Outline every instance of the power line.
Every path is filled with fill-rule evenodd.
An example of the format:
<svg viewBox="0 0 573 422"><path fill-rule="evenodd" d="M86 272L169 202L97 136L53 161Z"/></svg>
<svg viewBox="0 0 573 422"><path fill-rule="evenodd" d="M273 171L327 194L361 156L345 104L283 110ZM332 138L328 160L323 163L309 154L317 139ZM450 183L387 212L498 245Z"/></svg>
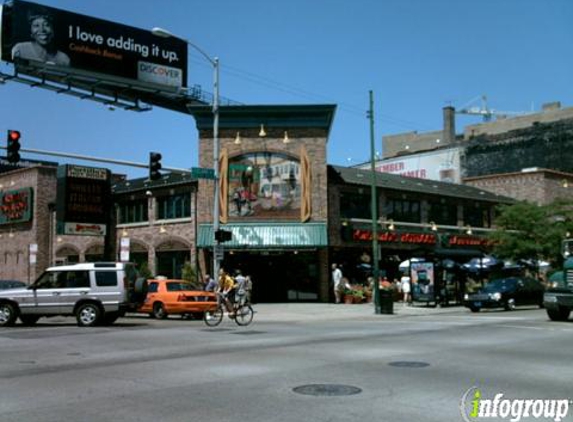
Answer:
<svg viewBox="0 0 573 422"><path fill-rule="evenodd" d="M285 93L290 95L308 100L317 101L324 101L337 104L340 111L357 116L366 118L366 108L352 104L337 101L330 97L314 92L310 91L263 76L223 63L221 66L221 71L230 76L247 81L254 84ZM410 129L414 129L433 130L420 123L398 118L384 113L377 113L379 120L393 125L399 127ZM207 66L203 61L192 59L193 62L202 66Z"/></svg>

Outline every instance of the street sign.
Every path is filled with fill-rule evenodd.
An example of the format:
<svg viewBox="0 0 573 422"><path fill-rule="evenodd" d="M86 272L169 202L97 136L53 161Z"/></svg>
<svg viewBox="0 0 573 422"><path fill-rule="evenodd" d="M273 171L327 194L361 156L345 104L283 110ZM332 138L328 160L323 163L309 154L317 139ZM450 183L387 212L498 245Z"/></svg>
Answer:
<svg viewBox="0 0 573 422"><path fill-rule="evenodd" d="M215 245L214 250L215 259L219 261L222 261L224 258L224 249L222 245Z"/></svg>
<svg viewBox="0 0 573 422"><path fill-rule="evenodd" d="M201 168L193 167L191 170L191 175L193 178L200 179L211 179L211 180L215 179L214 169L208 168Z"/></svg>

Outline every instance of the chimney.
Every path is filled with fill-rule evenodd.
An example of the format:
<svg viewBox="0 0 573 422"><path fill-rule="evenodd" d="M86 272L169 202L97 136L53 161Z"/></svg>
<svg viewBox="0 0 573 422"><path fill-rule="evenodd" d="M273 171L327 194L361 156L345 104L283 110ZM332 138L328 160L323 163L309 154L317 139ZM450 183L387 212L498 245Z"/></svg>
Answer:
<svg viewBox="0 0 573 422"><path fill-rule="evenodd" d="M443 108L443 117L444 121L443 130L443 144L447 145L453 143L455 140L455 108L451 106L447 106Z"/></svg>

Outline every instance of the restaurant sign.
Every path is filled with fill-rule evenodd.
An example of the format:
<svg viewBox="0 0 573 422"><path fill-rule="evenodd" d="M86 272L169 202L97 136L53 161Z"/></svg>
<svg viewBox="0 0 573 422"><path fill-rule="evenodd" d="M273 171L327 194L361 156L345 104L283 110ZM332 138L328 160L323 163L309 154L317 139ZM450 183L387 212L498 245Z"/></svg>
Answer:
<svg viewBox="0 0 573 422"><path fill-rule="evenodd" d="M107 230L111 207L111 174L108 169L69 165L58 166L58 177L57 204L56 213L58 234L77 235L105 235Z"/></svg>
<svg viewBox="0 0 573 422"><path fill-rule="evenodd" d="M428 244L435 245L438 237L434 234L416 233L378 232L377 237L379 242L392 243L421 244ZM363 229L354 229L352 233L352 239L355 241L372 241L372 231Z"/></svg>
<svg viewBox="0 0 573 422"><path fill-rule="evenodd" d="M24 188L21 189L3 192L0 192L0 225L28 222L32 219L33 199L33 192L32 188Z"/></svg>

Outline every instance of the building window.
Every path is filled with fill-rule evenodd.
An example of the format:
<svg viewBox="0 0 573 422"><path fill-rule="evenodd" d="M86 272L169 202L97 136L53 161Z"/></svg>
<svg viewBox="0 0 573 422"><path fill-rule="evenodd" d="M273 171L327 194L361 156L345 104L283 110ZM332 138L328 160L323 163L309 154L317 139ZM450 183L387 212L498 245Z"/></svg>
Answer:
<svg viewBox="0 0 573 422"><path fill-rule="evenodd" d="M387 219L398 221L416 223L420 223L421 219L420 202L411 200L393 199L390 198L386 200L384 208L384 214Z"/></svg>
<svg viewBox="0 0 573 422"><path fill-rule="evenodd" d="M340 194L340 214L341 218L371 219L371 196L369 195L357 193L347 193L345 192Z"/></svg>
<svg viewBox="0 0 573 422"><path fill-rule="evenodd" d="M142 222L148 221L148 206L147 199L142 199L140 200L132 201L120 204L119 207L119 224L133 223Z"/></svg>
<svg viewBox="0 0 573 422"><path fill-rule="evenodd" d="M434 202L429 202L428 213L428 221L431 221L437 224L448 225L456 226L458 222L457 213L457 205L455 204Z"/></svg>
<svg viewBox="0 0 573 422"><path fill-rule="evenodd" d="M190 194L180 194L167 197L161 197L157 198L157 216L159 220L168 219L173 219L189 217L191 216Z"/></svg>
<svg viewBox="0 0 573 422"><path fill-rule="evenodd" d="M480 227L491 228L491 221L490 217L489 208L483 205L475 203L477 204L469 204L464 207L463 214L464 224L473 227Z"/></svg>

